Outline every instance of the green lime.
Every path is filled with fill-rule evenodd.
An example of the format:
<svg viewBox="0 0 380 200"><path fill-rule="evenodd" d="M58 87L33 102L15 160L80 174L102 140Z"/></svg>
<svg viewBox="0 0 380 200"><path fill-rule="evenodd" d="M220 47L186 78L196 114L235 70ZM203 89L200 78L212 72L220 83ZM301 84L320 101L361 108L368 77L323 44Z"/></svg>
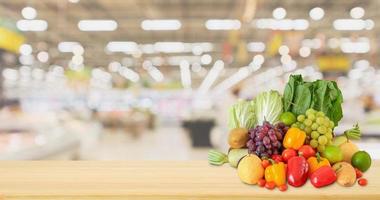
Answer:
<svg viewBox="0 0 380 200"><path fill-rule="evenodd" d="M329 160L330 163L333 164L339 162L343 160L343 155L342 151L339 147L331 145L327 146L326 147L322 152L322 157L323 157Z"/></svg>
<svg viewBox="0 0 380 200"><path fill-rule="evenodd" d="M353 166L357 168L361 171L364 172L368 170L371 165L371 158L369 154L367 152L363 151L357 151L352 157L351 162Z"/></svg>
<svg viewBox="0 0 380 200"><path fill-rule="evenodd" d="M296 122L296 118L294 114L290 112L286 112L282 113L280 117L280 122L281 120L284 124L289 126L290 125Z"/></svg>

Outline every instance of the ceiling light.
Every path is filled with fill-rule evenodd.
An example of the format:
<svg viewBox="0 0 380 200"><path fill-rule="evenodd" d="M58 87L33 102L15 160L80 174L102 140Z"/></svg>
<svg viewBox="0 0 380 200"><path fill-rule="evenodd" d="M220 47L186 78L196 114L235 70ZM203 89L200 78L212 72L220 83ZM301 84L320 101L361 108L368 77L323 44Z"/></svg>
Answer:
<svg viewBox="0 0 380 200"><path fill-rule="evenodd" d="M323 9L319 7L314 7L316 8L311 9L309 13L310 18L316 21L320 20L324 17L324 13L325 14Z"/></svg>
<svg viewBox="0 0 380 200"><path fill-rule="evenodd" d="M202 46L198 45L194 45L192 48L192 53L195 55L201 55L203 52Z"/></svg>
<svg viewBox="0 0 380 200"><path fill-rule="evenodd" d="M77 3L81 0L67 0L71 3Z"/></svg>
<svg viewBox="0 0 380 200"><path fill-rule="evenodd" d="M212 62L212 58L209 54L205 54L201 56L201 60L200 60L203 65L207 65L211 63Z"/></svg>
<svg viewBox="0 0 380 200"><path fill-rule="evenodd" d="M106 49L111 52L120 52L129 53L131 54L137 51L139 51L139 47L138 47L137 43L128 41L122 42L124 41L112 41L107 44Z"/></svg>
<svg viewBox="0 0 380 200"><path fill-rule="evenodd" d="M118 71L121 67L121 63L114 61L112 62L110 62L108 66L109 71L112 72L118 72Z"/></svg>
<svg viewBox="0 0 380 200"><path fill-rule="evenodd" d="M143 63L143 68L148 71L148 74L157 82L162 82L164 78L164 77L160 70L155 67L151 61L147 60L146 59Z"/></svg>
<svg viewBox="0 0 380 200"><path fill-rule="evenodd" d="M336 30L340 30L355 31L367 29L367 30L373 28L374 24L375 23L368 23L368 21L367 20L355 19L336 19L338 20L334 20L333 25Z"/></svg>
<svg viewBox="0 0 380 200"><path fill-rule="evenodd" d="M300 56L305 58L306 57L310 56L311 52L311 49L308 47L301 47L299 50L299 54Z"/></svg>
<svg viewBox="0 0 380 200"><path fill-rule="evenodd" d="M36 9L35 9L32 7L26 7L22 9L21 13L24 18L27 19L32 20L30 19L35 19L37 15L37 13Z"/></svg>
<svg viewBox="0 0 380 200"><path fill-rule="evenodd" d="M155 52L156 51L166 53L175 53L184 52L185 48L185 47L184 43L180 42L156 42L154 45Z"/></svg>
<svg viewBox="0 0 380 200"><path fill-rule="evenodd" d="M286 17L286 13L287 14L285 9L281 7L274 9L272 13L273 17L273 18L278 19L284 19Z"/></svg>
<svg viewBox="0 0 380 200"><path fill-rule="evenodd" d="M78 28L82 31L113 31L117 29L118 25L116 21L114 20L80 20L78 23Z"/></svg>
<svg viewBox="0 0 380 200"><path fill-rule="evenodd" d="M258 19L253 22L253 25L260 29L282 30L306 30L309 26L309 21L304 19L293 19L295 20L287 19L283 19L279 20L268 18L261 18L263 19Z"/></svg>
<svg viewBox="0 0 380 200"><path fill-rule="evenodd" d="M279 54L281 55L285 55L289 54L290 50L288 46L285 45L281 45L278 50Z"/></svg>
<svg viewBox="0 0 380 200"><path fill-rule="evenodd" d="M83 64L84 60L83 56L79 55L74 55L72 58L72 62L74 65L78 65Z"/></svg>
<svg viewBox="0 0 380 200"><path fill-rule="evenodd" d="M84 52L84 48L80 45L74 45L72 51L73 54L76 55L82 55Z"/></svg>
<svg viewBox="0 0 380 200"><path fill-rule="evenodd" d="M370 44L368 39L363 38L359 38L359 40L358 41L344 40L341 41L341 45L340 47L342 51L342 52L347 53L368 53L370 50Z"/></svg>
<svg viewBox="0 0 380 200"><path fill-rule="evenodd" d="M47 30L48 26L48 23L44 20L18 20L16 25L19 30L22 31L34 31L36 32L43 31Z"/></svg>
<svg viewBox="0 0 380 200"><path fill-rule="evenodd" d="M198 73L202 71L202 67L200 63L196 62L194 62L193 64L192 62L191 69L192 71L196 73Z"/></svg>
<svg viewBox="0 0 380 200"><path fill-rule="evenodd" d="M21 55L19 58L19 62L24 65L32 65L34 62L34 56L32 55Z"/></svg>
<svg viewBox="0 0 380 200"><path fill-rule="evenodd" d="M30 55L32 53L32 49L31 45L27 44L22 44L19 49L20 54L25 55Z"/></svg>
<svg viewBox="0 0 380 200"><path fill-rule="evenodd" d="M351 9L350 12L350 16L355 19L359 19L363 17L365 14L365 10L361 7L355 7Z"/></svg>
<svg viewBox="0 0 380 200"><path fill-rule="evenodd" d="M241 23L239 20L233 19L211 19L206 21L205 25L208 30L237 30L241 28Z"/></svg>
<svg viewBox="0 0 380 200"><path fill-rule="evenodd" d="M171 19L163 19L159 20L143 20L141 23L141 27L143 30L154 31L174 30L179 30L181 27L181 23L179 20Z"/></svg>
<svg viewBox="0 0 380 200"><path fill-rule="evenodd" d="M366 25L365 29L368 30L372 30L373 29L375 24L373 20L369 19L365 20Z"/></svg>
<svg viewBox="0 0 380 200"><path fill-rule="evenodd" d="M126 67L122 67L119 69L119 73L124 77L129 80L133 82L137 82L140 78L139 74L132 70Z"/></svg>
<svg viewBox="0 0 380 200"><path fill-rule="evenodd" d="M204 79L201 84L198 90L198 92L201 96L202 95L206 94L218 77L221 72L224 68L224 62L221 60L217 60Z"/></svg>
<svg viewBox="0 0 380 200"><path fill-rule="evenodd" d="M184 60L182 62L181 60L180 67L181 81L184 88L186 89L190 89L191 87L191 78L190 65L188 61Z"/></svg>
<svg viewBox="0 0 380 200"><path fill-rule="evenodd" d="M254 65L259 66L260 66L264 63L265 59L263 55L257 54L259 55L256 55L254 56L252 61Z"/></svg>
<svg viewBox="0 0 380 200"><path fill-rule="evenodd" d="M253 71L250 67L246 66L247 67L242 67L235 73L226 79L224 80L216 86L215 85L214 91L213 93L217 95L222 93L249 76L254 70Z"/></svg>
<svg viewBox="0 0 380 200"><path fill-rule="evenodd" d="M37 54L37 58L40 62L45 63L47 62L49 58L49 55L46 51L42 51Z"/></svg>
<svg viewBox="0 0 380 200"><path fill-rule="evenodd" d="M58 45L58 50L63 53L69 53L74 52L75 49L78 48L82 47L83 48L80 43L76 42L60 42ZM75 50L77 51L79 50ZM80 52L76 52L78 53Z"/></svg>
<svg viewBox="0 0 380 200"><path fill-rule="evenodd" d="M247 44L247 50L251 52L263 52L265 49L265 44L262 42L251 42Z"/></svg>

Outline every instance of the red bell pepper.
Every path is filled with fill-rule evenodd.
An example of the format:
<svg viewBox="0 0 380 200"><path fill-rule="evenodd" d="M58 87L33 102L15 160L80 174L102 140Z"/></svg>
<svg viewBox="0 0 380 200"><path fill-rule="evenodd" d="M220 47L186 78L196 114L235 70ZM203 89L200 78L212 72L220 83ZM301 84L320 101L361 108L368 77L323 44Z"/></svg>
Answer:
<svg viewBox="0 0 380 200"><path fill-rule="evenodd" d="M310 176L310 180L313 186L317 188L323 187L329 185L333 183L337 180L337 176L334 170L329 166L323 166L318 169Z"/></svg>
<svg viewBox="0 0 380 200"><path fill-rule="evenodd" d="M295 187L299 187L305 184L307 180L308 176L308 172L309 168L308 164L306 160L303 156L296 156L289 159L287 165L287 179L289 184Z"/></svg>

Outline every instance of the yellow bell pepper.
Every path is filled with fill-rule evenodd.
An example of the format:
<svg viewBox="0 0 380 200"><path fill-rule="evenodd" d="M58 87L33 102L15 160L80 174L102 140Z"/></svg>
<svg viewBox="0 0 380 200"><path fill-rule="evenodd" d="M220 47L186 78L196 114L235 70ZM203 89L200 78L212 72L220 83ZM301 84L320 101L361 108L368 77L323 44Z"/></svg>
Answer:
<svg viewBox="0 0 380 200"><path fill-rule="evenodd" d="M283 146L286 148L291 148L297 150L304 144L306 137L306 133L303 131L297 128L289 128L283 140Z"/></svg>
<svg viewBox="0 0 380 200"><path fill-rule="evenodd" d="M318 169L323 166L331 166L328 160L328 159L321 157L318 152L314 158L314 156L307 159L307 163L309 164L309 175L310 175Z"/></svg>
<svg viewBox="0 0 380 200"><path fill-rule="evenodd" d="M285 184L286 182L286 168L284 163L283 162L275 163L272 160L273 164L269 166L265 169L265 178L266 182L274 182L276 186L281 186Z"/></svg>

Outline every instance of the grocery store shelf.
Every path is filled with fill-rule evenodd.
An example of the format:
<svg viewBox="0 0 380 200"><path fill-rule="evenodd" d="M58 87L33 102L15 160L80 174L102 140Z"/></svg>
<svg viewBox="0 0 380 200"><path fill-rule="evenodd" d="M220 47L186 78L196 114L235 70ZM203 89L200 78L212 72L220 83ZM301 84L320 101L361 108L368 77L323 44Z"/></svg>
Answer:
<svg viewBox="0 0 380 200"><path fill-rule="evenodd" d="M342 187L337 184L319 189L313 188L309 182L301 188L290 188L285 193L277 190L270 191L256 186L251 186L241 183L234 169L226 165L222 167L215 167L208 165L206 161L125 161L49 161L0 161L0 192L4 199L75 199L79 200L100 199L214 199L222 200L245 199L280 199L284 200L305 199L313 200L318 199L334 199L357 200L364 199L368 200L375 199L380 199L380 173L380 161L375 161L371 169L363 175L370 181L366 187L355 185L351 187Z"/></svg>

